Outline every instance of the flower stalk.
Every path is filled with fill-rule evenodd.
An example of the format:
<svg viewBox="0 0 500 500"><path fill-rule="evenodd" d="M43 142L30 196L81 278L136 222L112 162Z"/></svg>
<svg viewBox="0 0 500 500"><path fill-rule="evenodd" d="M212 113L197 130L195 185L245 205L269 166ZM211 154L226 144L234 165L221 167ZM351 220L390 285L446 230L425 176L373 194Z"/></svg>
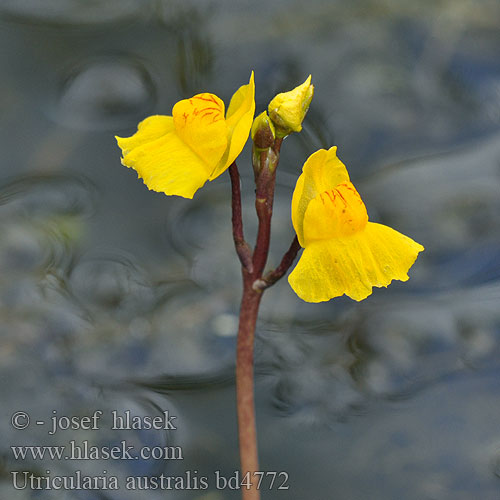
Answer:
<svg viewBox="0 0 500 500"><path fill-rule="evenodd" d="M232 213L233 235L236 250L242 265L243 286L237 342L236 365L236 389L238 430L241 470L245 482L242 486L242 500L260 500L260 493L257 488L258 478L254 473L259 471L256 423L255 418L254 389L254 351L255 331L261 298L264 290L284 275L293 262L299 248L293 243L280 264L275 270L263 275L269 251L276 171L282 139L275 139L271 147L264 149L254 148L254 167L256 186L255 206L258 219L258 227L256 243L253 253L244 239L241 212L241 197L240 180L236 163L232 164L229 170L232 189Z"/></svg>
<svg viewBox="0 0 500 500"><path fill-rule="evenodd" d="M249 489L242 485L242 500L259 500L260 494L253 481L255 472L259 471L256 423L255 418L254 389L254 346L255 330L262 293L258 291L253 290L251 274L247 271L243 270L244 289L241 304L239 325L237 341L236 366L236 389L237 409L238 431L241 471L243 477L247 476L252 484Z"/></svg>

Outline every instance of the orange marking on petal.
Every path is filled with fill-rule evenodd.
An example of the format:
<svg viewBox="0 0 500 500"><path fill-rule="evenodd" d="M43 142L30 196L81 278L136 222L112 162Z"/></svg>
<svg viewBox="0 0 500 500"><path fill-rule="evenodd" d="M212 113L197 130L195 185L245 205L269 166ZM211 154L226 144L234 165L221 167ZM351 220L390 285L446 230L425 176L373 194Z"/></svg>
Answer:
<svg viewBox="0 0 500 500"><path fill-rule="evenodd" d="M213 96L209 94L201 94L203 95L198 95L197 98L201 100L209 102L213 102L213 103L217 104L217 102ZM208 97L203 97L206 95L208 95Z"/></svg>
<svg viewBox="0 0 500 500"><path fill-rule="evenodd" d="M343 195L342 195L340 191L337 190L337 192L340 197L343 201L345 206L347 207L347 202Z"/></svg>
<svg viewBox="0 0 500 500"><path fill-rule="evenodd" d="M336 195L334 190L330 191L325 191L325 193L328 197L332 203L335 203Z"/></svg>

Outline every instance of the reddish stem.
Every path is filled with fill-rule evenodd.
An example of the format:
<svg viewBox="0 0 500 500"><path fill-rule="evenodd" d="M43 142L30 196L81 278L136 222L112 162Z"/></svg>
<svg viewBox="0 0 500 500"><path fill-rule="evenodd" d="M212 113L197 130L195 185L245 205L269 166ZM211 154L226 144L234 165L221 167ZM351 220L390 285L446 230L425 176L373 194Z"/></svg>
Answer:
<svg viewBox="0 0 500 500"><path fill-rule="evenodd" d="M277 269L262 277L268 256L275 184L275 175L282 139L277 139L272 148L261 152L257 156L259 164L253 166L256 173L256 200L255 205L259 223L256 243L253 254L244 239L241 209L240 175L234 162L229 169L232 188L232 211L233 237L238 255L242 264L243 284L243 294L241 303L236 356L236 381L238 429L241 470L245 484L251 484L249 489L243 484L242 489L242 500L260 500L260 493L257 487L259 477L253 474L259 471L254 399L254 351L255 329L263 290L282 277L293 261L299 248L296 238Z"/></svg>
<svg viewBox="0 0 500 500"><path fill-rule="evenodd" d="M252 273L252 255L250 247L244 238L241 203L241 199L240 178L236 162L233 162L229 168L229 173L231 181L232 193L232 218L233 238L237 254L243 267Z"/></svg>
<svg viewBox="0 0 500 500"><path fill-rule="evenodd" d="M237 342L236 371L236 383L238 426L241 471L246 483L251 483L250 490L242 485L242 500L259 500L260 493L257 487L258 476L253 474L259 470L254 399L254 380L253 367L255 327L262 293L252 289L253 278L250 274L244 271L244 288L240 312L239 328Z"/></svg>
<svg viewBox="0 0 500 500"><path fill-rule="evenodd" d="M256 195L255 206L259 222L257 239L253 255L253 264L255 272L255 281L261 279L267 260L269 249L274 196L275 186L276 170L279 160L279 155L281 146L283 139L276 139L272 148L260 152L258 156L259 165L254 165L254 171L257 172L256 177Z"/></svg>
<svg viewBox="0 0 500 500"><path fill-rule="evenodd" d="M284 255L278 267L272 271L269 272L263 277L258 286L258 289L262 291L271 286L280 279L284 276L293 263L301 247L298 241L298 237L295 236L288 250Z"/></svg>
<svg viewBox="0 0 500 500"><path fill-rule="evenodd" d="M255 279L260 279L266 263L268 255L270 242L271 222L273 207L275 179L275 171L271 172L269 168L265 165L261 172L257 181L257 186L255 204L256 211L259 221L257 238L253 256L253 263L255 274ZM266 164L265 160L261 160L261 164ZM261 158L267 153L263 152Z"/></svg>

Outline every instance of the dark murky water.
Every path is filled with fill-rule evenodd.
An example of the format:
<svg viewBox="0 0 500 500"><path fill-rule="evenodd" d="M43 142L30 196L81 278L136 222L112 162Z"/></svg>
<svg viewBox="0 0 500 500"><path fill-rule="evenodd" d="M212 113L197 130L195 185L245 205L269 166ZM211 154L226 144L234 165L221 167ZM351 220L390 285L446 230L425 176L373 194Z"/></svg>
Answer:
<svg viewBox="0 0 500 500"><path fill-rule="evenodd" d="M174 102L199 91L212 91L227 100L255 69L259 112L277 91L298 84L311 72L317 89L303 135L286 140L280 169L271 261L276 262L292 237L289 209L291 192L303 161L317 148L336 144L366 202L372 219L389 224L426 245L406 284L393 284L359 304L343 299L320 305L301 303L284 281L269 291L263 306L257 341L257 408L262 470L289 473L289 491L264 491L263 498L362 499L497 499L500 495L500 64L500 4L494 1L388 2L235 2L215 0L206 3L161 1L1 0L0 5L2 155L0 177L0 381L1 399L0 498L85 499L169 498L211 500L238 498L238 492L214 488L214 470L229 476L238 467L233 372L240 276L231 244L228 182L225 176L205 187L192 202L150 192L120 162L114 134L129 135L139 120L152 113L169 114ZM210 489L77 491L13 489L11 470L46 475L47 469L54 476L81 474L117 476L123 486L126 476L180 476L191 470L210 478ZM70 440L100 447L126 443L135 447L181 446L184 460L15 460L11 445L67 445ZM178 429L165 431L110 430L112 410L137 416L176 415ZM96 409L104 412L99 430L63 430L51 436L33 421L57 415L91 416ZM248 231L254 230L251 177L247 161L245 205ZM33 418L26 430L13 429L10 416L22 409Z"/></svg>

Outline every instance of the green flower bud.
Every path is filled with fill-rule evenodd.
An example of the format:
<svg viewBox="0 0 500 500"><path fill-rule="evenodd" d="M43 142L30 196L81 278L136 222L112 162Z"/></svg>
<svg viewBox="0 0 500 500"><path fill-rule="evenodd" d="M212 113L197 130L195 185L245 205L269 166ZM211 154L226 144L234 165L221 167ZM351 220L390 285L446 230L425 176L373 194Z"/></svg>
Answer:
<svg viewBox="0 0 500 500"><path fill-rule="evenodd" d="M275 128L266 111L264 111L255 118L251 130L251 136L255 146L258 149L266 149L272 146L274 142L275 138Z"/></svg>

